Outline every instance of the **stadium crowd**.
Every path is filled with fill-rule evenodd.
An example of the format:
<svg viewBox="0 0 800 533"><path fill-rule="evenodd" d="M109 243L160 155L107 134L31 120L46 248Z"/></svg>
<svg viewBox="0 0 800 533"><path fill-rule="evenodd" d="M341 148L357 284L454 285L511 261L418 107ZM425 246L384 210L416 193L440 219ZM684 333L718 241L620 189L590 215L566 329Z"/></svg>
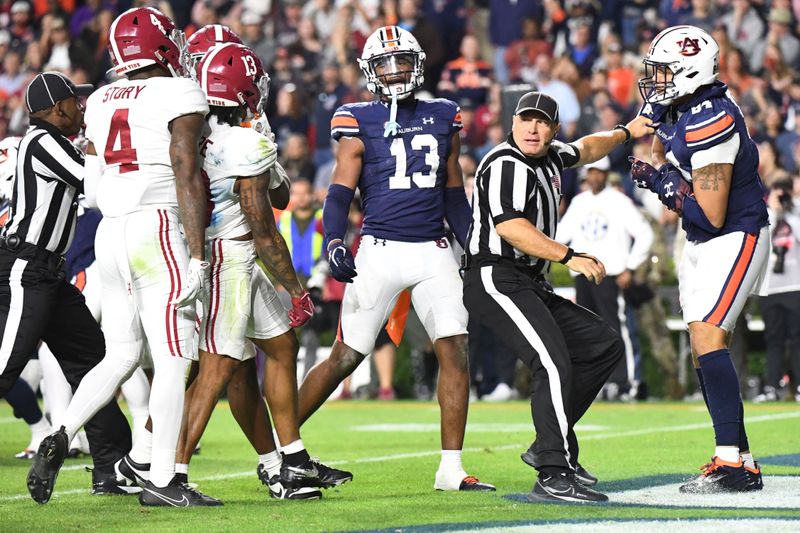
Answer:
<svg viewBox="0 0 800 533"><path fill-rule="evenodd" d="M303 183L292 195L304 221L315 218L328 190L336 146L330 140L330 124L335 110L343 103L372 100L356 62L368 35L378 27L392 23L415 34L426 54L424 92L430 97L446 97L460 104L463 122L461 163L468 187L479 160L508 134L506 93L532 86L553 96L560 104L562 140L567 141L626 122L638 113L642 103L637 86L648 45L661 28L687 23L706 29L720 45L720 75L741 108L759 150L761 176L769 189L774 224L795 210L791 197L800 202L800 3L783 0L636 0L632 1L550 0L177 0L156 2L118 0L0 0L0 138L23 134L28 124L23 92L33 77L43 70L61 70L77 83L109 83L107 72L111 66L106 42L113 18L130 7L153 5L172 17L187 35L208 23L229 25L262 60L271 79L268 116L279 146L280 160L293 182ZM638 282L653 289L665 278L673 278L667 258L680 249L681 236L675 214L638 196L631 180L628 156L647 152L648 145L626 145L609 154L609 183L616 184L642 208L656 231L650 254L662 261L647 261L637 273ZM797 353L800 341L797 325L774 325L782 313L764 314L768 342L773 342L772 361L761 399L776 399L789 367L780 361L786 341ZM513 373L504 368L486 370L498 358L477 357L484 381L479 392L502 399L513 386ZM800 281L798 235L782 225L788 255L784 267ZM563 212L582 189L583 174L569 169L562 178ZM414 346L418 361L414 365L420 390L425 390L425 341ZM323 299L341 299L341 290L333 283L317 282ZM674 355L655 357L670 376L678 378ZM324 312L321 329L333 329L336 313ZM800 292L800 284L789 281L778 292ZM660 331L649 335L651 347L657 345L663 324ZM473 331L474 345L491 346ZM313 349L319 338L303 339L307 349ZM647 293L647 288L626 295L634 299ZM639 319L645 325L653 322L648 315ZM311 269L303 275L314 283Z"/></svg>

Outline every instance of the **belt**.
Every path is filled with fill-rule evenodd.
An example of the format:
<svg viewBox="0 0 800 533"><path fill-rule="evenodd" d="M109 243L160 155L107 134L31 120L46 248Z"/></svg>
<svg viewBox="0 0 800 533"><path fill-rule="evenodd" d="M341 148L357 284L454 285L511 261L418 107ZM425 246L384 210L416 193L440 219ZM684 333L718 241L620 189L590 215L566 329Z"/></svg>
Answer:
<svg viewBox="0 0 800 533"><path fill-rule="evenodd" d="M478 255L474 256L467 256L467 254L462 254L461 259L461 270L468 270L474 266L480 267L483 266L498 266L514 268L529 277L536 281L544 282L545 278L543 274L539 273L535 267L515 261L509 258L497 256L490 256L490 257Z"/></svg>
<svg viewBox="0 0 800 533"><path fill-rule="evenodd" d="M65 261L64 256L58 254L36 245L24 241L15 234L0 236L0 249L6 250L18 255L24 255L45 262L57 270L61 269Z"/></svg>

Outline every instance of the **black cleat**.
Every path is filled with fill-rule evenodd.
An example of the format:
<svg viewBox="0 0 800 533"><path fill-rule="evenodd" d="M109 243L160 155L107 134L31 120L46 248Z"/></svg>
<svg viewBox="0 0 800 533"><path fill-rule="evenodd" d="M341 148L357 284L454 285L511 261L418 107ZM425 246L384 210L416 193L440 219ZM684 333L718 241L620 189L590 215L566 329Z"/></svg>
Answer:
<svg viewBox="0 0 800 533"><path fill-rule="evenodd" d="M188 474L186 473L175 473L174 476L178 483L187 484L189 483L188 478Z"/></svg>
<svg viewBox="0 0 800 533"><path fill-rule="evenodd" d="M179 507L202 506L222 506L223 504L220 500L210 497L191 487L185 483L180 483L174 476L170 483L165 487L161 488L157 487L148 481L139 496L139 502L143 506Z"/></svg>
<svg viewBox="0 0 800 533"><path fill-rule="evenodd" d="M281 465L280 478L282 485L287 488L314 487L327 489L328 488L339 486L352 480L354 476L349 472L329 467L323 464L316 458L311 458L299 467L290 466L285 462Z"/></svg>
<svg viewBox="0 0 800 533"><path fill-rule="evenodd" d="M59 471L68 452L69 440L63 425L58 431L44 438L41 442L27 477L27 485L30 495L37 503L44 504L50 500Z"/></svg>
<svg viewBox="0 0 800 533"><path fill-rule="evenodd" d="M590 487L596 485L599 481L597 477L587 470L579 463L575 467L575 476L578 482L579 482L585 486ZM529 450L521 454L521 458L525 463L535 469L535 462L536 458L534 453Z"/></svg>
<svg viewBox="0 0 800 533"><path fill-rule="evenodd" d="M745 467L749 481L749 486L748 491L755 491L763 489L763 482L762 475L759 463L755 460L755 468Z"/></svg>
<svg viewBox="0 0 800 533"><path fill-rule="evenodd" d="M704 494L726 492L742 492L760 490L763 486L753 485L750 477L742 462L732 463L713 457L711 461L702 467L703 473L696 478L681 485L678 491L686 493Z"/></svg>
<svg viewBox="0 0 800 533"><path fill-rule="evenodd" d="M281 481L280 476L276 475L269 477L268 473L262 464L258 464L257 473L260 480L269 490L270 497L276 499L285 499L302 500L321 499L322 493L319 488L313 487L285 488Z"/></svg>
<svg viewBox="0 0 800 533"><path fill-rule="evenodd" d="M594 503L607 502L609 497L588 487L578 481L573 473L563 473L551 476L540 475L528 496L528 500L534 502L558 502L581 503Z"/></svg>
<svg viewBox="0 0 800 533"><path fill-rule="evenodd" d="M125 479L134 484L144 487L149 477L150 464L142 464L134 462L129 455L126 455L114 465L115 472L119 480Z"/></svg>
<svg viewBox="0 0 800 533"><path fill-rule="evenodd" d="M576 466L575 477L577 481L587 487L592 487L598 483L598 478L591 473L583 467L579 462Z"/></svg>
<svg viewBox="0 0 800 533"><path fill-rule="evenodd" d="M461 491L496 492L496 487L490 484L482 482L477 478L473 476L466 476L461 482L458 490Z"/></svg>
<svg viewBox="0 0 800 533"><path fill-rule="evenodd" d="M93 482L91 495L129 495L141 493L142 488L137 485L126 478L121 479L117 478L116 474L112 472L100 472L95 469L91 469Z"/></svg>

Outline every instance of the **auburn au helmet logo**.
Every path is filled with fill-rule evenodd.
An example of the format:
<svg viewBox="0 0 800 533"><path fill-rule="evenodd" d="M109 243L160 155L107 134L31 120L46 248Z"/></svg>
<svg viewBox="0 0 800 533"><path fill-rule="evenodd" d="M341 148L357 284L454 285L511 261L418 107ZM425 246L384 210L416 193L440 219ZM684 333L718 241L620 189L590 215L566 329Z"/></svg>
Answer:
<svg viewBox="0 0 800 533"><path fill-rule="evenodd" d="M687 57L696 55L700 52L699 39L695 38L685 37L682 41L678 41L677 44L680 48L679 54Z"/></svg>

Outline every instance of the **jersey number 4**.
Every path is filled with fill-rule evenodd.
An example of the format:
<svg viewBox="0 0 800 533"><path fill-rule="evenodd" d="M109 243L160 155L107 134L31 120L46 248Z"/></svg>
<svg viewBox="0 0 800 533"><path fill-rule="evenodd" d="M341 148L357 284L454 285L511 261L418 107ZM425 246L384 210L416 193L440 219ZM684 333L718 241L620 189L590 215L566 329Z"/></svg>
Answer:
<svg viewBox="0 0 800 533"><path fill-rule="evenodd" d="M431 168L425 173L418 171L413 173L410 177L406 175L407 169L407 159L404 141L400 138L395 138L390 147L390 153L395 157L396 167L395 174L389 178L389 189L410 189L412 179L418 188L430 188L435 186L437 173L440 162L438 151L438 142L432 134L419 134L411 138L411 146L414 151L426 150L425 159L425 164Z"/></svg>
<svg viewBox="0 0 800 533"><path fill-rule="evenodd" d="M132 147L130 127L128 120L129 109L117 109L114 113L111 120L106 146L104 152L104 157L107 165L119 164L119 172L120 174L138 170L139 166L133 162L137 160L137 153L136 149ZM119 138L118 149L114 149L116 145Z"/></svg>

